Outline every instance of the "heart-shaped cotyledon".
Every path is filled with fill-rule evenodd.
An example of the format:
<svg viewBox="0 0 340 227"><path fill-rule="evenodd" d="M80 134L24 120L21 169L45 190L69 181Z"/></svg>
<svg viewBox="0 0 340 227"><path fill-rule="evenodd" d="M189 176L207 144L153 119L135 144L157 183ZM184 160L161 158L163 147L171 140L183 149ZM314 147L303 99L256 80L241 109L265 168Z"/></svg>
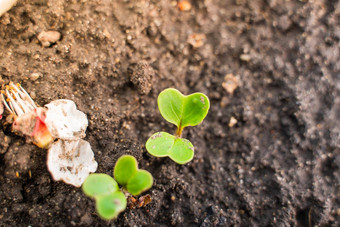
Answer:
<svg viewBox="0 0 340 227"><path fill-rule="evenodd" d="M95 199L96 203L96 207L97 211L101 218L106 220L110 220L117 217L119 213L125 210L127 203L124 193L121 192L117 183L112 177L106 174L99 173L95 173L88 176L82 186L84 193L88 196Z"/></svg>
<svg viewBox="0 0 340 227"><path fill-rule="evenodd" d="M161 92L158 97L158 104L159 110L164 119L171 123L175 124L178 128L176 134L176 135L180 136L184 127L191 126L195 126L201 123L206 116L209 110L210 105L208 97L202 93L194 93L186 96L177 90L172 88L168 88Z"/></svg>
<svg viewBox="0 0 340 227"><path fill-rule="evenodd" d="M165 132L157 132L149 138L149 139L146 143L146 148L151 155L158 157L169 157L174 161L179 164L184 164L192 160L194 153L194 148L190 141L182 138L177 137Z"/></svg>
<svg viewBox="0 0 340 227"><path fill-rule="evenodd" d="M138 165L137 161L133 156L127 155L122 155L118 160L114 168L114 177L117 182L125 188L126 188L129 193L133 195L138 195L144 191L152 187L153 181L152 175L147 171L146 170L138 169Z"/></svg>

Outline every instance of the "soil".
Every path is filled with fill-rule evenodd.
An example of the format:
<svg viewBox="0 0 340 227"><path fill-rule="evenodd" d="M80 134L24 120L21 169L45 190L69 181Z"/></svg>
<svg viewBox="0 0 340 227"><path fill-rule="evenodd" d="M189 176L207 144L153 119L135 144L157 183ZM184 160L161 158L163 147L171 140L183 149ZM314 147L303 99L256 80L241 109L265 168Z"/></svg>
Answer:
<svg viewBox="0 0 340 227"><path fill-rule="evenodd" d="M203 226L340 226L340 220L340 1L332 0L297 1L275 0L193 0L188 11L180 11L174 0L111 0L77 1L19 0L15 6L0 18L0 83L20 82L40 106L64 97L73 100L89 119L86 140L90 142L99 166L97 172L111 174L115 163L122 154L132 154L138 159L140 167L151 172L154 177L154 186L148 191L153 201L144 208L128 209L110 222L103 221L95 213L94 201L86 197L80 189L64 183L53 181L46 167L46 151L28 143L26 139L12 132L10 124L6 123L6 114L0 121L0 226ZM173 87L185 94L201 91L209 96L212 107L205 121L198 126L185 128L183 136L195 145L195 158L187 165L179 165L167 158L154 158L147 153L144 145L149 136L158 131L174 132L176 127L163 120L157 108L157 96L166 87ZM40 43L37 36L44 31L55 31L56 41Z"/></svg>

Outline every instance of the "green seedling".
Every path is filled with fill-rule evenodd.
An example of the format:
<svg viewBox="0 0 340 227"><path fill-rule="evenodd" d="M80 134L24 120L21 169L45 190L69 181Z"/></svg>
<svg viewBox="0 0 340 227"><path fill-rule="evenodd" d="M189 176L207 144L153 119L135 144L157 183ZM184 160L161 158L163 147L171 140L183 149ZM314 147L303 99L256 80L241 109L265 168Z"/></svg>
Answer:
<svg viewBox="0 0 340 227"><path fill-rule="evenodd" d="M88 176L82 186L84 193L96 201L96 209L100 217L106 220L110 220L117 217L120 212L126 210L127 200L123 192L119 188L118 183L131 194L135 196L138 195L144 191L151 188L153 181L152 175L145 170L138 169L138 164L135 158L129 155L124 155L118 159L114 169L114 180L110 175L99 173L100 174L95 173Z"/></svg>
<svg viewBox="0 0 340 227"><path fill-rule="evenodd" d="M132 156L128 155L123 155L125 156L120 157L116 163L114 170L114 177L118 183L124 187L130 194L135 195L133 196L138 195L144 191L150 189L153 183L153 179L151 174L147 171L138 169L138 164L136 159Z"/></svg>
<svg viewBox="0 0 340 227"><path fill-rule="evenodd" d="M208 97L202 93L196 93L186 96L177 90L172 88L168 88L161 92L158 97L158 106L161 114L165 120L176 125L177 129L174 135L172 135L166 132L157 132L150 137L146 143L146 150L152 155L158 157L169 157L178 164L185 164L192 160L194 153L194 148L190 141L181 137L183 129L188 126L195 126L201 123L208 113L210 105Z"/></svg>

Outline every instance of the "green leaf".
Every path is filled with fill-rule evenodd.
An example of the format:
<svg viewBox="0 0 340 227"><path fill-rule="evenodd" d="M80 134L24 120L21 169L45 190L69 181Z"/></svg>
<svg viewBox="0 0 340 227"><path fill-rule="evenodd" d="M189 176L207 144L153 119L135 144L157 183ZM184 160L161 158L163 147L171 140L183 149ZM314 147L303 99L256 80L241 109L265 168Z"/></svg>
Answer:
<svg viewBox="0 0 340 227"><path fill-rule="evenodd" d="M136 172L138 168L138 164L136 159L132 156L128 155L122 155L118 160L114 168L114 177L117 182L122 185L127 185L127 184L129 180Z"/></svg>
<svg viewBox="0 0 340 227"><path fill-rule="evenodd" d="M108 220L115 218L119 215L118 214L126 209L127 202L124 194L120 191L117 191L107 195L99 196L96 199L96 207L97 211L101 218Z"/></svg>
<svg viewBox="0 0 340 227"><path fill-rule="evenodd" d="M136 174L131 177L127 185L127 190L128 190L130 194L135 195L133 196L138 195L142 192L146 190L151 188L153 183L153 178L151 174L147 171L143 170L138 170Z"/></svg>
<svg viewBox="0 0 340 227"><path fill-rule="evenodd" d="M184 101L184 97L178 90L170 88L168 88L161 92L158 97L158 105L160 112L164 119L165 119L171 123L175 124L175 125L179 126L182 118L183 107Z"/></svg>
<svg viewBox="0 0 340 227"><path fill-rule="evenodd" d="M101 174L95 173L88 176L82 186L82 188L85 194L90 197L94 197L104 195L110 194L119 190L118 184L116 182L112 177L106 174Z"/></svg>
<svg viewBox="0 0 340 227"><path fill-rule="evenodd" d="M182 138L177 137L165 132L157 132L149 138L146 144L146 148L149 153L154 156L159 157L163 157L168 156L174 161L179 164L183 164L187 163L193 159L194 153L194 148L190 141Z"/></svg>
<svg viewBox="0 0 340 227"><path fill-rule="evenodd" d="M207 96L202 93L196 93L186 96L177 90L172 88L168 88L161 92L158 97L158 105L160 112L164 119L180 128L183 128L187 126L193 126L197 125L203 121L207 114L210 106L209 100Z"/></svg>
<svg viewBox="0 0 340 227"><path fill-rule="evenodd" d="M117 162L114 169L114 176L118 183L120 184L127 189L130 194L134 195L138 195L144 191L152 187L153 181L152 175L147 171L145 170L139 170L137 161L133 156L127 155L123 155L125 156L120 157Z"/></svg>

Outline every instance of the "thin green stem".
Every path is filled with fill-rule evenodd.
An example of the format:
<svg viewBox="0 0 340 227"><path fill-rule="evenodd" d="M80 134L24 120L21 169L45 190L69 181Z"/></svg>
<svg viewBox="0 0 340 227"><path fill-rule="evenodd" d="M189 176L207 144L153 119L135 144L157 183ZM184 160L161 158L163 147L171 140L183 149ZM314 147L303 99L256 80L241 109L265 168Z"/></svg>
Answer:
<svg viewBox="0 0 340 227"><path fill-rule="evenodd" d="M176 131L175 136L180 137L181 137L183 129L182 124L181 126L182 121L180 121L180 123Z"/></svg>

